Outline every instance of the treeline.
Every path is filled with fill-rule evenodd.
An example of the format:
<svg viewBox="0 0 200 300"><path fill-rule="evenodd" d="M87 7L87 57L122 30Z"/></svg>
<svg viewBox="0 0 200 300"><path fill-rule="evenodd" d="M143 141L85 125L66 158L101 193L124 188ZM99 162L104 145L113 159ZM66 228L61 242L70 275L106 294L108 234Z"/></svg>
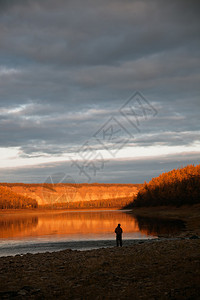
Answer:
<svg viewBox="0 0 200 300"><path fill-rule="evenodd" d="M56 208L75 209L79 209L106 208L122 208L125 206L129 205L132 201L132 197L128 197L124 198L113 199L103 200L99 200L85 201L81 201L62 203L55 203L38 206L41 208Z"/></svg>
<svg viewBox="0 0 200 300"><path fill-rule="evenodd" d="M157 206L172 205L179 206L187 204L195 204L200 203L200 165L195 166L193 165L189 165L179 169L175 169L167 173L163 173L159 176L151 180L148 184L145 182L143 187L139 190L138 194L132 204L133 207L152 206Z"/></svg>
<svg viewBox="0 0 200 300"><path fill-rule="evenodd" d="M36 200L29 197L26 197L24 196L13 192L9 189L5 187L0 186L0 209L16 209L33 208L37 208L38 206L38 204Z"/></svg>
<svg viewBox="0 0 200 300"><path fill-rule="evenodd" d="M30 183L12 183L2 182L1 181L0 186L4 186L7 187L5 186L12 187L18 186L23 187L35 187L44 185L45 184L38 183L34 184L36 183L31 184L33 183L28 184ZM49 185L51 184L46 184Z"/></svg>

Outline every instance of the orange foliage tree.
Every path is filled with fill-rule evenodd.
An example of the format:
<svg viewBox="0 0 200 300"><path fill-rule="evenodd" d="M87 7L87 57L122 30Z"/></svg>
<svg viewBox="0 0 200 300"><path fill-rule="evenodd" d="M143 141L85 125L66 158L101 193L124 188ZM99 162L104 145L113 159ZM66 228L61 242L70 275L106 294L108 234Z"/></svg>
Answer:
<svg viewBox="0 0 200 300"><path fill-rule="evenodd" d="M36 200L29 197L26 197L13 192L5 187L0 186L0 209L16 209L33 208L37 208L38 206L37 202Z"/></svg>
<svg viewBox="0 0 200 300"><path fill-rule="evenodd" d="M136 207L147 206L156 206L171 205L180 206L186 204L195 204L200 203L200 165L195 166L193 165L189 165L179 169L175 169L169 172L163 173L157 177L152 179L148 184L145 182L143 187L139 191L137 196L132 205Z"/></svg>

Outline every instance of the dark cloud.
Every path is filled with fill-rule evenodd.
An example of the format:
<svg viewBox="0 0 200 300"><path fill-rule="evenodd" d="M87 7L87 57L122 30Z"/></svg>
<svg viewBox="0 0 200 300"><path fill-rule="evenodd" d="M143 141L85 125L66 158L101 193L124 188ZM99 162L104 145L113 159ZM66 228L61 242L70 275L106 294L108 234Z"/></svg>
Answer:
<svg viewBox="0 0 200 300"><path fill-rule="evenodd" d="M199 35L200 25L199 13L200 7L199 1L176 0L172 1L157 0L147 1L103 1L79 0L71 1L57 0L31 1L19 0L13 1L1 0L0 8L0 147L19 147L21 157L57 156L67 152L76 152L85 141L90 140L93 135L112 115L133 135L128 145L132 147L169 146L190 146L199 140L200 99L199 95L200 65L199 55L200 41ZM139 90L159 113L153 118L141 119L139 133L119 113L120 108L134 92ZM112 163L109 175L117 181L114 174L116 170ZM99 149L103 147L93 140L94 148ZM128 180L125 169L119 175Z"/></svg>
<svg viewBox="0 0 200 300"><path fill-rule="evenodd" d="M7 10L3 12L1 24L3 47L7 54L13 55L12 49L15 49L16 56L21 56L35 62L49 64L50 63L65 65L72 67L79 65L106 65L117 64L121 62L140 58L149 55L171 50L182 47L195 50L199 43L199 17L198 12L199 6L196 1L190 1L189 5L186 1L174 1L174 3L163 1L151 1L150 5L147 1L110 1L95 1L95 3L90 1L84 1L84 8L82 1L39 1L16 1L11 7L7 6Z"/></svg>

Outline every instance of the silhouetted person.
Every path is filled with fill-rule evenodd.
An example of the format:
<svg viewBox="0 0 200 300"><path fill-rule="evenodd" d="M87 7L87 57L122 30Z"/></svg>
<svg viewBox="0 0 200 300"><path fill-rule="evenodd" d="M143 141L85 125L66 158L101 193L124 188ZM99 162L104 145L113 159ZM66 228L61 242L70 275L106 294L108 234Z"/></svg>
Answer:
<svg viewBox="0 0 200 300"><path fill-rule="evenodd" d="M123 231L121 227L119 226L121 226L119 223L115 230L116 236L116 243L118 248L119 245L119 243L122 248L122 233Z"/></svg>

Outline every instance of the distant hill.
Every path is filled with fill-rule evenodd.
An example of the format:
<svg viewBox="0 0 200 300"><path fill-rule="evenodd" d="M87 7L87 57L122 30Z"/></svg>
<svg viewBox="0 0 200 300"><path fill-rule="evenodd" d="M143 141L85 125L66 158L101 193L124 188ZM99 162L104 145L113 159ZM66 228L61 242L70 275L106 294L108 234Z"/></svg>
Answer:
<svg viewBox="0 0 200 300"><path fill-rule="evenodd" d="M134 207L153 206L157 206L172 205L179 206L187 204L195 204L200 203L200 165L195 166L193 165L189 165L183 168L175 169L167 173L163 173L157 177L152 179L148 184L145 182L143 187L139 191L132 205Z"/></svg>
<svg viewBox="0 0 200 300"><path fill-rule="evenodd" d="M137 194L140 186L139 184L100 184L96 183L90 184L70 184L66 183L50 184L35 184L13 183L0 183L0 188L2 191L2 196L0 193L0 203L2 203L1 208L15 208L12 203L16 203L16 208L19 208L18 199L21 199L20 208L26 208L29 206L29 202L37 203L38 207L45 207L76 208L108 208L115 207L120 208L130 203ZM9 197L11 205L5 204L9 202Z"/></svg>

